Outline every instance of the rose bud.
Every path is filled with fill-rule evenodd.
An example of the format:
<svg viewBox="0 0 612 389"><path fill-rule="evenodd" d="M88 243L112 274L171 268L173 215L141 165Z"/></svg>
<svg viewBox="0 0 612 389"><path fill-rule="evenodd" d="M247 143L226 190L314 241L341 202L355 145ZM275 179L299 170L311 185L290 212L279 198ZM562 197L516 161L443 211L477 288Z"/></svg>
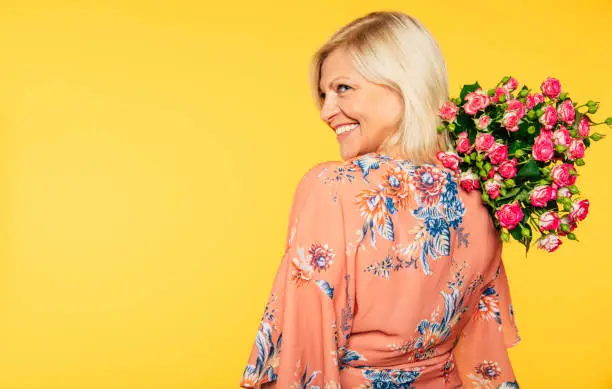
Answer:
<svg viewBox="0 0 612 389"><path fill-rule="evenodd" d="M590 137L590 139L595 140L593 141L598 141L604 138L606 136L602 134L600 134L596 132L597 133L593 133Z"/></svg>
<svg viewBox="0 0 612 389"><path fill-rule="evenodd" d="M569 218L574 221L580 221L585 219L588 214L589 206L589 202L586 198L582 200L574 201L572 204L570 213L569 214Z"/></svg>
<svg viewBox="0 0 612 389"><path fill-rule="evenodd" d="M564 216L560 219L561 223L561 224L557 232L560 236L566 236L568 232L572 232L577 226L576 222L572 220L571 220L568 215Z"/></svg>
<svg viewBox="0 0 612 389"><path fill-rule="evenodd" d="M470 115L475 115L478 111L483 110L491 103L491 99L486 93L479 89L475 91L470 93L465 97L467 103L463 106L466 113Z"/></svg>
<svg viewBox="0 0 612 389"><path fill-rule="evenodd" d="M560 220L557 213L548 211L542 214L539 219L539 226L542 231L554 231L558 229L560 225Z"/></svg>
<svg viewBox="0 0 612 389"><path fill-rule="evenodd" d="M561 164L553 167L551 173L551 177L556 185L559 187L574 185L576 180L576 175L572 175L572 172L575 172L575 168L570 164Z"/></svg>
<svg viewBox="0 0 612 389"><path fill-rule="evenodd" d="M459 170L459 163L463 160L457 154L450 152L441 152L441 151L436 154L437 158L437 159L441 161L444 167L457 171Z"/></svg>
<svg viewBox="0 0 612 389"><path fill-rule="evenodd" d="M515 228L523 218L523 213L520 205L517 200L509 204L505 204L498 209L495 213L496 216L499 221L501 226L506 229L511 230Z"/></svg>
<svg viewBox="0 0 612 389"><path fill-rule="evenodd" d="M442 106L439 111L438 115L443 119L447 121L451 122L456 120L456 116L459 110L459 106L458 108L453 102L447 101Z"/></svg>
<svg viewBox="0 0 612 389"><path fill-rule="evenodd" d="M480 188L480 182L478 176L471 171L471 169L467 170L469 171L463 172L461 173L460 178L460 186L468 192L471 192L472 190Z"/></svg>
<svg viewBox="0 0 612 389"><path fill-rule="evenodd" d="M539 161L548 161L552 159L554 155L554 145L552 140L550 136L546 134L541 134L536 137L535 140L532 151L533 159Z"/></svg>
<svg viewBox="0 0 612 389"><path fill-rule="evenodd" d="M539 185L534 188L530 193L530 200L531 204L537 207L545 207L550 200L553 199L553 195L556 199L556 194L554 189L550 186L546 185Z"/></svg>
<svg viewBox="0 0 612 389"><path fill-rule="evenodd" d="M579 122L578 129L578 135L581 137L588 137L590 132L590 123L586 116L582 116Z"/></svg>
<svg viewBox="0 0 612 389"><path fill-rule="evenodd" d="M495 143L495 139L492 135L487 133L483 133L478 135L475 140L475 146L476 150L481 151L489 151Z"/></svg>
<svg viewBox="0 0 612 389"><path fill-rule="evenodd" d="M552 252L556 250L562 243L561 239L556 234L552 233L544 236L538 240L538 247L545 250L549 252Z"/></svg>
<svg viewBox="0 0 612 389"><path fill-rule="evenodd" d="M507 242L511 241L510 240L510 236L512 236L504 229L503 231L502 229L501 235L500 233L502 241Z"/></svg>
<svg viewBox="0 0 612 389"><path fill-rule="evenodd" d="M561 91L561 85L558 79L550 77L546 77L548 78L541 84L541 89L544 95L552 99L556 99L559 95Z"/></svg>
<svg viewBox="0 0 612 389"><path fill-rule="evenodd" d="M514 159L503 161L499 166L498 170L500 175L505 178L511 178L517 175L517 167L516 169L517 162L517 158L512 158Z"/></svg>
<svg viewBox="0 0 612 389"><path fill-rule="evenodd" d="M496 87L494 96L492 98L493 102L498 103L499 103L502 96L507 100L511 98L510 94L508 90L504 88L497 88Z"/></svg>
<svg viewBox="0 0 612 389"><path fill-rule="evenodd" d="M560 119L569 125L572 125L575 119L575 110L573 105L571 99L567 99L560 104L558 108L558 115Z"/></svg>
<svg viewBox="0 0 612 389"><path fill-rule="evenodd" d="M551 105L547 105L545 109L543 114L539 117L539 122L544 125L546 129L552 129L556 125L558 118L556 109Z"/></svg>

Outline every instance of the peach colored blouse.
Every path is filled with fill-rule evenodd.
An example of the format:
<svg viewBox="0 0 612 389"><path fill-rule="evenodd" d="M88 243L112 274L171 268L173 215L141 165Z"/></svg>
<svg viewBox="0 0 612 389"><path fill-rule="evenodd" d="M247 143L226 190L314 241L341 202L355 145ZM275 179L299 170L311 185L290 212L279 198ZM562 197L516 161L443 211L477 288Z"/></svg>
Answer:
<svg viewBox="0 0 612 389"><path fill-rule="evenodd" d="M240 386L244 388L259 388L263 383L274 382L277 389L518 388L507 352L519 339L514 320L507 278L502 261L502 242L478 191L469 193L460 188L456 173L436 164L414 164L408 161L392 159L382 154L370 153L347 161L321 163L305 174L297 188L291 212L287 246L274 282Z"/></svg>

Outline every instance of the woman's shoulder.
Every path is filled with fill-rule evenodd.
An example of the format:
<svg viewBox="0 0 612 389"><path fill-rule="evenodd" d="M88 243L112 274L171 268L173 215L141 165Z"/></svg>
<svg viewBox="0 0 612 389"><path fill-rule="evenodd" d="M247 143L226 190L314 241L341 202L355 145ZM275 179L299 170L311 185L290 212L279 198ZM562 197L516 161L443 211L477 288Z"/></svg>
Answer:
<svg viewBox="0 0 612 389"><path fill-rule="evenodd" d="M307 169L301 178L299 187L318 187L327 187L332 186L338 189L359 186L360 183L370 184L369 179L373 178L376 172L384 167L384 164L391 162L391 159L379 154L374 153L370 153L351 158L346 160L331 160L318 163Z"/></svg>

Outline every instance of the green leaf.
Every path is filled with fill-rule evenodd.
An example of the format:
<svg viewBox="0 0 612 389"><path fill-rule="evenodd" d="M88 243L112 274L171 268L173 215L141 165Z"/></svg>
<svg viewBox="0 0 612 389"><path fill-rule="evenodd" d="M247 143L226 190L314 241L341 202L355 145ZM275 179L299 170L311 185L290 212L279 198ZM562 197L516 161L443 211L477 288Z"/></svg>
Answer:
<svg viewBox="0 0 612 389"><path fill-rule="evenodd" d="M522 240L521 228L518 224L514 229L510 230L509 231L509 232L515 240L520 241Z"/></svg>
<svg viewBox="0 0 612 389"><path fill-rule="evenodd" d="M501 199L504 199L513 197L517 195L521 190L521 188L520 187L516 187L506 193L506 195L501 196Z"/></svg>
<svg viewBox="0 0 612 389"><path fill-rule="evenodd" d="M526 120L523 120L519 125L519 129L518 131L514 133L514 137L521 139L525 139L532 138L535 136L528 133L528 128L533 124Z"/></svg>
<svg viewBox="0 0 612 389"><path fill-rule="evenodd" d="M528 162L518 171L517 176L521 177L525 177L534 178L540 177L540 172L538 168L538 166L535 160L532 159Z"/></svg>
<svg viewBox="0 0 612 389"><path fill-rule="evenodd" d="M589 138L584 138L584 141L585 147L589 148L587 147L589 147L591 143Z"/></svg>
<svg viewBox="0 0 612 389"><path fill-rule="evenodd" d="M462 102L464 101L465 97L468 94L477 90L480 86L478 82L477 82L473 84L468 84L464 85L462 89L460 94L460 98Z"/></svg>

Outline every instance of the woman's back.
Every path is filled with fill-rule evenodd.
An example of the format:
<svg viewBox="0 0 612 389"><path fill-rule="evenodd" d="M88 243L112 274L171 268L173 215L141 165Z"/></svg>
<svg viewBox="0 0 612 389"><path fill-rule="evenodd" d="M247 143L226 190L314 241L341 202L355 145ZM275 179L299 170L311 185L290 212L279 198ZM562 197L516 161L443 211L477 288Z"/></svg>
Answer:
<svg viewBox="0 0 612 389"><path fill-rule="evenodd" d="M276 382L276 388L439 388L469 387L486 388L513 387L514 375L505 349L518 341L501 254L502 243L478 191L467 193L461 189L453 172L436 165L415 165L406 161L397 161L380 154L371 153L342 162L331 162L318 165L306 174L298 186L291 214L288 242L242 383L242 387L255 387L264 382Z"/></svg>

